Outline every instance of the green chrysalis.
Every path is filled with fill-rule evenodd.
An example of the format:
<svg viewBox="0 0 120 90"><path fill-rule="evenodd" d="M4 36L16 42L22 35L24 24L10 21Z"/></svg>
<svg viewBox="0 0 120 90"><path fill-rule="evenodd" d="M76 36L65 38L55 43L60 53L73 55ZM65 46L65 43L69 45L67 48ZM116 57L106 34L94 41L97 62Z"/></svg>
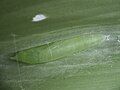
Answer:
<svg viewBox="0 0 120 90"><path fill-rule="evenodd" d="M60 58L67 57L65 56L71 55L75 53L79 52L83 50L87 50L86 49L91 47L92 46L97 44L102 41L102 35L96 34L98 35L92 35L88 34L90 35L86 34L88 35L84 35L73 37L72 38L58 41L49 43L39 46L35 47L25 50L17 52L15 56L13 57L16 61L18 58L18 61L26 63L31 64L43 63L48 62L59 59Z"/></svg>

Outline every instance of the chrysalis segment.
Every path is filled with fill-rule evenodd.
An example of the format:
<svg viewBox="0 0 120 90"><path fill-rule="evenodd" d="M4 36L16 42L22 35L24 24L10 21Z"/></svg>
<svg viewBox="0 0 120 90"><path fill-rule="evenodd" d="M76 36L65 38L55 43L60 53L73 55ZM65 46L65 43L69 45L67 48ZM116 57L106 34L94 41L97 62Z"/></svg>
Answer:
<svg viewBox="0 0 120 90"><path fill-rule="evenodd" d="M102 35L98 35L100 34L96 35L86 35L78 36L68 39L58 41L49 43L47 44L36 47L31 48L26 50L21 51L16 53L15 57L16 57L17 57L18 61L26 63L31 64L43 63L52 61L57 60L59 60L59 58L62 58L73 54L81 51L86 50L89 48L90 48L95 45L99 44L103 39L102 40ZM13 58L15 59L17 59L15 58Z"/></svg>

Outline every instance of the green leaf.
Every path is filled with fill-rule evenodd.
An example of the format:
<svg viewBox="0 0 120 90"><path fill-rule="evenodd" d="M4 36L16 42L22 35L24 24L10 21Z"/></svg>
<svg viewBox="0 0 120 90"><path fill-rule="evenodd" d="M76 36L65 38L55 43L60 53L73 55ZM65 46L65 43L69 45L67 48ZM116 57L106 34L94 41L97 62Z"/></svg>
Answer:
<svg viewBox="0 0 120 90"><path fill-rule="evenodd" d="M20 1L12 0L1 0L0 3L0 90L120 90L120 0L36 0L38 1L32 0L18 0ZM25 52L30 52L31 58L32 61L37 52L45 47L47 47L43 53L43 59L41 60L46 60L47 63L43 63L31 65L20 62L18 58L17 61L9 59L13 56L22 52L27 53ZM51 48L56 45L61 44L60 41L62 41L62 44L60 48L55 49L55 53L61 48L65 49L55 55L54 59L51 59L46 53L47 58L44 57L48 47L47 44L48 42ZM32 22L32 18L38 14L42 14L48 17L44 20L36 23ZM94 40L98 40L96 35L100 35L101 42L97 42L95 41L95 45L92 45L92 40L88 37L92 37L89 35L93 35ZM77 49L73 50L71 48L65 48L68 46L74 46L74 41L80 45L74 47ZM29 61L28 57L22 57L21 58ZM28 50L36 50L33 54ZM82 47L82 46L79 43L88 45ZM76 37L82 37L82 39L74 38ZM90 39L90 42L86 41ZM68 42L67 44L64 42Z"/></svg>

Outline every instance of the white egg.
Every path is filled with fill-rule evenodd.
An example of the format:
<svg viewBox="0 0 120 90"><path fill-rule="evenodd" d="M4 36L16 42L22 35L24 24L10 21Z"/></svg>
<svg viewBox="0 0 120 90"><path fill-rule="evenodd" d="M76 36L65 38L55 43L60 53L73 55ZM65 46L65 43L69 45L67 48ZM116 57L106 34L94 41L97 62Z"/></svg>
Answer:
<svg viewBox="0 0 120 90"><path fill-rule="evenodd" d="M34 16L32 21L34 22L38 22L43 20L47 18L46 16L42 14L40 14L36 15L35 18Z"/></svg>

